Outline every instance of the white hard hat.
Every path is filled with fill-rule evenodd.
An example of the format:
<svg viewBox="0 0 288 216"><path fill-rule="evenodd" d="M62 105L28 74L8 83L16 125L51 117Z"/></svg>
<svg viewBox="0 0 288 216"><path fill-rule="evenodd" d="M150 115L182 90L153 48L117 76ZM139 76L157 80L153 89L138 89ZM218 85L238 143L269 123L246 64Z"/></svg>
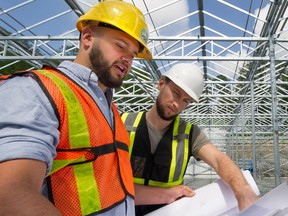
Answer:
<svg viewBox="0 0 288 216"><path fill-rule="evenodd" d="M170 70L163 74L163 76L166 76L182 89L197 102L198 102L204 87L204 83L203 72L198 66L194 64L184 63L180 63L178 64L173 66Z"/></svg>

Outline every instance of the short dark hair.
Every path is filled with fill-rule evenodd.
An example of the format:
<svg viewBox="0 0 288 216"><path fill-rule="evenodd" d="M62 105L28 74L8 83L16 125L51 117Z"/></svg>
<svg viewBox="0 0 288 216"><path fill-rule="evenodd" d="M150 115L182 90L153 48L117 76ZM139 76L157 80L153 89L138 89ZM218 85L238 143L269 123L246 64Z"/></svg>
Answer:
<svg viewBox="0 0 288 216"><path fill-rule="evenodd" d="M165 76L161 76L161 78L166 82L164 83L168 83L172 81L171 80L169 77Z"/></svg>

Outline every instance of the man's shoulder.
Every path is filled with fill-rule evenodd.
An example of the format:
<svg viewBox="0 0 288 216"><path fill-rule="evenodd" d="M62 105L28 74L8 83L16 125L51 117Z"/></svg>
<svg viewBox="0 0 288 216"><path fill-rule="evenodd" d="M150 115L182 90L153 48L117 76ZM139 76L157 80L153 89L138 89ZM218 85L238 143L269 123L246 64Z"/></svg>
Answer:
<svg viewBox="0 0 288 216"><path fill-rule="evenodd" d="M134 123L137 117L140 112L125 112L121 114L121 117L123 121L127 131L131 131L135 130L134 125Z"/></svg>
<svg viewBox="0 0 288 216"><path fill-rule="evenodd" d="M125 116L126 114L127 118L129 115L130 118L137 117L139 113L140 114L141 114L145 113L141 111L139 112L123 112L122 111L121 116Z"/></svg>
<svg viewBox="0 0 288 216"><path fill-rule="evenodd" d="M180 124L191 124L192 127L198 129L196 130L200 130L199 126L198 125L191 122L189 122L184 119L180 117Z"/></svg>

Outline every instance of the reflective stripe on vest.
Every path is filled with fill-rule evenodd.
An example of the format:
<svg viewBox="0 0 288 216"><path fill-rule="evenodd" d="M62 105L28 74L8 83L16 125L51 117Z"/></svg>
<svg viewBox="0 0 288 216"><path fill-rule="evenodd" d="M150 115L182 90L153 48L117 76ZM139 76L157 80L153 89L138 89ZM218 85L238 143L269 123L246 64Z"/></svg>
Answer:
<svg viewBox="0 0 288 216"><path fill-rule="evenodd" d="M129 135L130 140L129 155L131 158L131 155L134 143L135 136L137 127L144 112L139 112L133 124L133 126L134 130L131 131ZM126 119L127 118L129 113L124 113L121 117L121 118L124 123Z"/></svg>
<svg viewBox="0 0 288 216"><path fill-rule="evenodd" d="M63 215L87 215L95 213L100 213L121 203L129 196L134 197L134 189L128 149L129 143L129 138L120 116L114 104L112 102L112 110L114 114L114 131L110 126L97 105L88 93L68 77L60 72L50 67L46 67L42 70L28 71L22 73L35 79L49 100L59 121L60 140L58 145L56 158L54 159L52 171L47 179L48 184L52 193L51 200Z"/></svg>
<svg viewBox="0 0 288 216"><path fill-rule="evenodd" d="M50 72L46 70L37 70L37 72L46 76L50 78L56 84L63 96L66 105L68 117L69 138L70 142L71 149L80 148L84 148L90 145L90 140L89 135L88 128L85 115L84 116L83 110L80 103L70 87L68 86L66 82L59 77ZM57 171L71 163L85 161L85 157L83 155L83 151L79 154L75 154L76 158L72 157L71 160L54 160L52 169L49 175ZM79 129L79 124L81 126Z"/></svg>
<svg viewBox="0 0 288 216"><path fill-rule="evenodd" d="M175 119L173 127L173 139L171 144L172 146L172 155L169 173L169 177L168 182L164 182L149 180L149 185L154 186L166 187L170 187L182 184L186 168L189 161L189 135L192 125L189 123L182 121L180 125L180 118L178 115ZM130 113L124 113L122 116L122 120L124 123L128 120L133 123L133 127L129 130L130 132L129 137L130 135L130 141L129 154L131 155L133 149L135 137L137 135L136 131L139 123L143 115L143 112L139 112L137 115ZM145 180L144 178L134 178L134 183L140 184L144 184ZM127 124L126 127L127 129Z"/></svg>
<svg viewBox="0 0 288 216"><path fill-rule="evenodd" d="M81 105L76 96L66 82L54 74L48 71L44 70L38 70L37 72L46 76L50 78L56 84L63 96L66 106L68 118L68 131L71 149L80 148L85 148L90 146L90 140L88 132L88 128L85 116L81 107ZM93 198L96 202L95 205L97 210L101 210L100 198L93 172L92 162L89 164L85 164L85 166L74 166L74 173L78 191L85 191L85 187L90 186L89 194L85 193L79 193L79 202L82 210L81 214L84 215L92 212L89 212L90 207L89 198ZM86 161L82 151L82 153L75 157L77 158L67 159L72 157L70 156L62 156L64 159L57 157L60 159L55 158L50 175L61 169L69 164L77 162ZM85 184L81 179L85 178Z"/></svg>

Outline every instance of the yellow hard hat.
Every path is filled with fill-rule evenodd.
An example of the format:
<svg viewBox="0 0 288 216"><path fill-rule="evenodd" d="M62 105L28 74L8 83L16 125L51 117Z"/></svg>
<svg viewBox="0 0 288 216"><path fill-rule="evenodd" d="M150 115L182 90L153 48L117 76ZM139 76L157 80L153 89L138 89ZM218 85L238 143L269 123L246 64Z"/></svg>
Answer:
<svg viewBox="0 0 288 216"><path fill-rule="evenodd" d="M148 28L143 14L138 8L131 4L126 2L114 0L105 0L107 1L100 2L92 7L87 13L81 16L78 20L76 25L78 30L81 31L83 28L86 22L90 20L111 25L125 32L131 36L139 42L142 47L143 45L143 50L138 53L137 57L139 58L152 59L152 55L150 51L149 51L147 47L148 37Z"/></svg>

